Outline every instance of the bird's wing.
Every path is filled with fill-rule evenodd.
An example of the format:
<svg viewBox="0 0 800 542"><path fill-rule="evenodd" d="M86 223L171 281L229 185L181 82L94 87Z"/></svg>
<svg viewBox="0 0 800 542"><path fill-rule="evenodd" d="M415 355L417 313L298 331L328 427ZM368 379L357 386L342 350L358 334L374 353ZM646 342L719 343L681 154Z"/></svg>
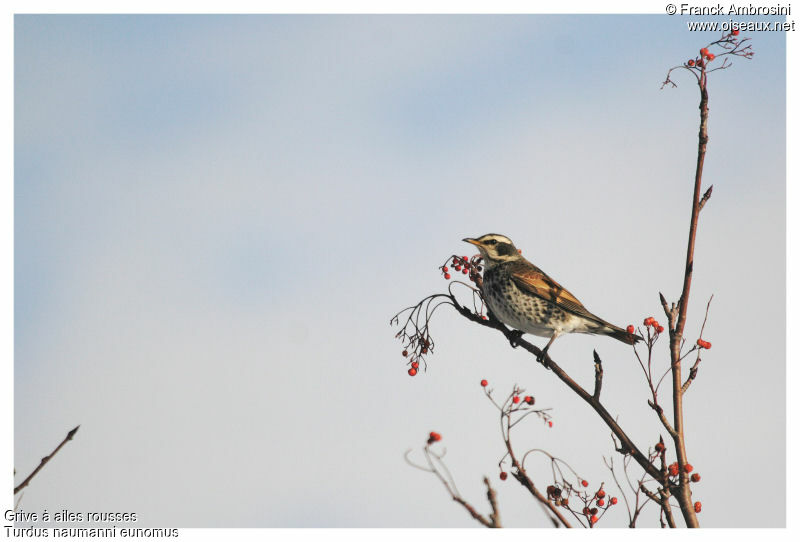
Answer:
<svg viewBox="0 0 800 542"><path fill-rule="evenodd" d="M511 277L516 286L523 291L551 302L563 309L573 313L596 321L605 324L603 320L588 311L576 297L536 266L528 262L527 265L519 265L511 270Z"/></svg>

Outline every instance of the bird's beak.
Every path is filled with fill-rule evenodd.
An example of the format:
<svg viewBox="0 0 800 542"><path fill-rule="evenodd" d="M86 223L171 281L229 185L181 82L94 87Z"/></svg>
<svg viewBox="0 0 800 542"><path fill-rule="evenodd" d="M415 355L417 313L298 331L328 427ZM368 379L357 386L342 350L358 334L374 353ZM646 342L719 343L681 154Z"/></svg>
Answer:
<svg viewBox="0 0 800 542"><path fill-rule="evenodd" d="M471 238L466 238L462 241L478 246L480 246L480 242L478 240Z"/></svg>

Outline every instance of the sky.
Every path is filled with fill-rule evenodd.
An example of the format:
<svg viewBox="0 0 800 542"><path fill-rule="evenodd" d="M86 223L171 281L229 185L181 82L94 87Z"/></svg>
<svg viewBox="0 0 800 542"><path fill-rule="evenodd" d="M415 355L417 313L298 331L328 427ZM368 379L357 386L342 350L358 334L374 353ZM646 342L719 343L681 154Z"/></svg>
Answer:
<svg viewBox="0 0 800 542"><path fill-rule="evenodd" d="M411 379L389 320L395 312L447 287L437 269L451 253L472 254L461 238L501 232L598 315L623 327L651 315L664 322L657 293L674 302L681 289L697 142L698 92L689 74L676 74L678 88L660 88L668 69L692 57L718 33L687 31L685 18L650 15L97 16L17 15L14 20L14 465L17 483L78 423L81 430L24 492L23 509L137 512L140 527L477 527L432 476L409 467L402 457L407 448L418 458L430 430L441 432L449 466L465 498L485 511L483 475L495 484L506 526L547 527L547 519L519 485L498 478L503 449L496 412L481 392L484 377L500 397L518 383L554 416L552 429L532 419L519 426L518 449L543 448L562 458L592 484L614 485L602 458L615 456L609 432L590 409L524 352L511 349L501 335L441 309L433 322L436 350L424 372ZM713 343L685 400L688 458L702 478L692 497L703 502L702 525L712 527L781 527L786 525L786 35L752 33L755 58L711 75L708 151L703 182L715 189L701 216L686 340L697 339L708 299L714 296L703 337ZM641 448L652 446L664 432L647 403L647 386L629 347L604 337L566 336L556 341L550 355L586 386L593 380L592 349L605 361L604 401ZM624 527L627 517L622 506L606 514L601 527ZM747 513L730 513L769 479L769 497L747 500ZM531 468L541 485L549 484L547 464ZM661 341L658 362L667 367L666 341ZM658 526L652 505L641 521Z"/></svg>

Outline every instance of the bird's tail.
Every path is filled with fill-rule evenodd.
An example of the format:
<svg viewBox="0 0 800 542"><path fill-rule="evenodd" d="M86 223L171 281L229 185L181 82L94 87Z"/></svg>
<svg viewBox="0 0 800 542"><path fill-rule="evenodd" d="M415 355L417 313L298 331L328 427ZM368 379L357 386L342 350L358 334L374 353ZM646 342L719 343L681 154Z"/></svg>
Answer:
<svg viewBox="0 0 800 542"><path fill-rule="evenodd" d="M603 329L602 332L607 335L627 344L632 345L643 339L640 336L630 333L625 330L611 324L606 323L606 325Z"/></svg>

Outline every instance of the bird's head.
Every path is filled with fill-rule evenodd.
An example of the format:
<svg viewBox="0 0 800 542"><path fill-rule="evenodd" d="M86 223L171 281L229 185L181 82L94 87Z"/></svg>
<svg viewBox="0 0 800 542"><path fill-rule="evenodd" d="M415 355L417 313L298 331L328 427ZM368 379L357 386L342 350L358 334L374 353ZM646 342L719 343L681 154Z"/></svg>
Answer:
<svg viewBox="0 0 800 542"><path fill-rule="evenodd" d="M498 264L509 261L517 260L522 258L518 250L510 239L500 234L487 234L477 238L466 238L462 240L476 246L484 260L486 268L490 268Z"/></svg>

